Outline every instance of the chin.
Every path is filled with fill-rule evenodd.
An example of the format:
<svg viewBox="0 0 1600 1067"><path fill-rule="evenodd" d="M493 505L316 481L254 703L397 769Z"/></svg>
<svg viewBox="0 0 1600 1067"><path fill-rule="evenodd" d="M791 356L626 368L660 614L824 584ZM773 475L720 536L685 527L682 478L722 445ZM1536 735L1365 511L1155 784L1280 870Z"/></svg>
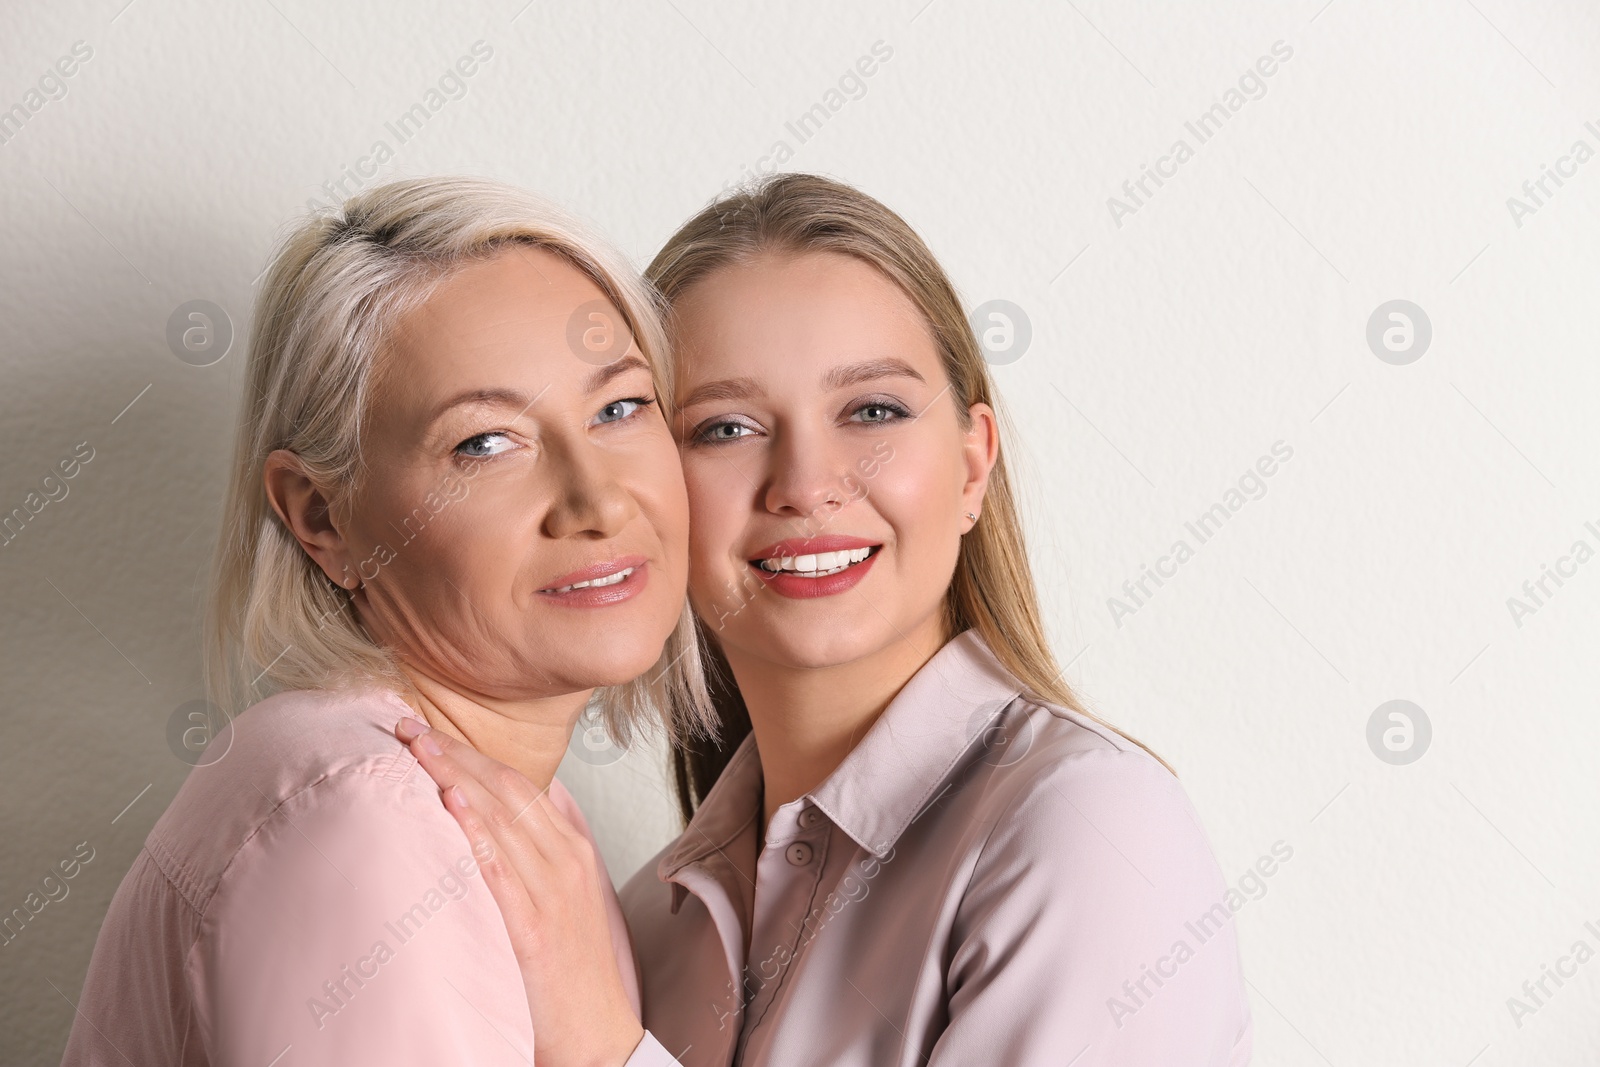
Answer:
<svg viewBox="0 0 1600 1067"><path fill-rule="evenodd" d="M761 620L744 633L728 642L756 657L782 666L800 669L816 669L838 666L875 654L900 637L884 619L874 614L873 618L835 620L825 626L795 626L792 621L779 619Z"/></svg>
<svg viewBox="0 0 1600 1067"><path fill-rule="evenodd" d="M614 632L603 635L566 634L561 638L536 645L537 654L529 664L529 674L536 678L542 675L566 691L622 685L647 674L653 675L662 654L666 635L654 632L648 636Z"/></svg>
<svg viewBox="0 0 1600 1067"><path fill-rule="evenodd" d="M585 686L610 687L626 684L644 676L655 676L657 663L661 660L662 647L659 642L651 647L625 650L613 646L606 648L603 656L595 657L592 665L583 662L582 656L586 653L592 657L593 649L574 650L574 655L567 662L591 668L585 671Z"/></svg>

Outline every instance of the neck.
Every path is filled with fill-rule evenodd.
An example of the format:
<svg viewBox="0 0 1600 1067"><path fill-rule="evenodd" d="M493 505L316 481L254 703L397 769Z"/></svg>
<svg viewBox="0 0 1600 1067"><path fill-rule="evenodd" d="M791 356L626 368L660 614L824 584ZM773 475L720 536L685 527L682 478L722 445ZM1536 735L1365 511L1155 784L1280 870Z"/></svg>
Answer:
<svg viewBox="0 0 1600 1067"><path fill-rule="evenodd" d="M936 615L908 635L867 656L852 661L821 667L798 667L746 655L732 648L724 651L748 712L762 765L764 792L760 825L762 833L777 808L808 793L830 777L909 680L947 641L941 617Z"/></svg>
<svg viewBox="0 0 1600 1067"><path fill-rule="evenodd" d="M504 700L469 691L443 682L408 666L402 670L414 690L407 699L430 726L466 743L479 752L519 771L538 789L547 790L566 751L577 719L594 691L590 690L554 696Z"/></svg>

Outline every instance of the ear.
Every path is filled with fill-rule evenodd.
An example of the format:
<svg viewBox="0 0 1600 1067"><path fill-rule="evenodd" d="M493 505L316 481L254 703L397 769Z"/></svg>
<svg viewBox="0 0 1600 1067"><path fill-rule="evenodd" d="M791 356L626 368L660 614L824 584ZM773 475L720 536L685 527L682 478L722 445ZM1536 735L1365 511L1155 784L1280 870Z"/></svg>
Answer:
<svg viewBox="0 0 1600 1067"><path fill-rule="evenodd" d="M328 493L311 480L297 455L289 450L279 449L269 454L263 466L263 484L270 505L307 554L334 583L351 589L360 582L357 570L353 567L348 544L342 532L334 525Z"/></svg>
<svg viewBox="0 0 1600 1067"><path fill-rule="evenodd" d="M979 402L969 406L969 428L964 432L963 453L966 464L967 477L962 490L962 511L981 516L989 475L997 460L999 449L999 428L996 414L988 404Z"/></svg>

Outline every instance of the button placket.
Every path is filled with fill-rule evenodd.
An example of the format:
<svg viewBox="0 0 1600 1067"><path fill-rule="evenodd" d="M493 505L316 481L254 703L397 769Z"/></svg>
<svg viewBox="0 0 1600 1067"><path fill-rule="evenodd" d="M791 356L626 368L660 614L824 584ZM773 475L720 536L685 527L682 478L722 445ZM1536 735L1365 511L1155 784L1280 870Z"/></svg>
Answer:
<svg viewBox="0 0 1600 1067"><path fill-rule="evenodd" d="M747 1000L736 1055L742 1055L742 1050L775 1002L805 945L808 916L812 910L825 863L829 830L820 812L808 820L809 808L787 820L789 834L776 833L758 861L756 901L759 913L751 918L758 937L752 938L752 952L757 942L771 947L761 961L771 973L763 975L757 991ZM758 964L752 959L747 961L747 969ZM777 853L781 851L784 859L780 864Z"/></svg>

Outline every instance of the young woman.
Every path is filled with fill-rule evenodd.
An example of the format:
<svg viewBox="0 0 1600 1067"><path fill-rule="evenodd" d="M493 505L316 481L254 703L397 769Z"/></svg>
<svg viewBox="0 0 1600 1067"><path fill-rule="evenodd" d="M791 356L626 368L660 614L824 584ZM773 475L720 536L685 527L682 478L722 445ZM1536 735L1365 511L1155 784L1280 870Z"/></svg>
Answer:
<svg viewBox="0 0 1600 1067"><path fill-rule="evenodd" d="M851 188L816 176L785 175L710 205L673 236L647 272L670 304L676 359L674 418L691 506L690 599L710 655L721 732L715 743L682 745L675 756L688 827L621 892L642 971L644 1023L685 1064L801 1065L1238 1065L1249 1061L1251 1029L1224 882L1182 787L1161 760L1087 712L1066 685L1045 636L999 436L994 391L955 290L921 239L890 209ZM513 779L458 745L422 761L455 802L470 792L469 839L508 848L521 832L493 813L519 805ZM488 876L497 898L517 897L514 871ZM529 945L533 971L563 965ZM594 1016L595 1036L626 1023Z"/></svg>
<svg viewBox="0 0 1600 1067"><path fill-rule="evenodd" d="M519 1064L537 1062L671 1062L639 1024L635 963L613 890L578 810L553 776L578 716L598 688L612 728L625 732L655 707L682 733L707 709L686 608L687 503L674 441L656 400L667 346L649 290L622 260L549 206L512 188L472 180L420 180L383 185L296 229L279 251L256 306L245 399L215 574L209 672L220 707L259 684L277 692L250 707L213 741L154 829L118 891L99 935L63 1063L188 1065ZM568 909L539 930L554 959L598 957L603 966L529 971L525 980L499 908L476 880L504 858L473 853L394 729L402 717L490 756L540 788L515 825L548 861L541 872ZM589 1011L612 1020L604 1035L585 1031Z"/></svg>

